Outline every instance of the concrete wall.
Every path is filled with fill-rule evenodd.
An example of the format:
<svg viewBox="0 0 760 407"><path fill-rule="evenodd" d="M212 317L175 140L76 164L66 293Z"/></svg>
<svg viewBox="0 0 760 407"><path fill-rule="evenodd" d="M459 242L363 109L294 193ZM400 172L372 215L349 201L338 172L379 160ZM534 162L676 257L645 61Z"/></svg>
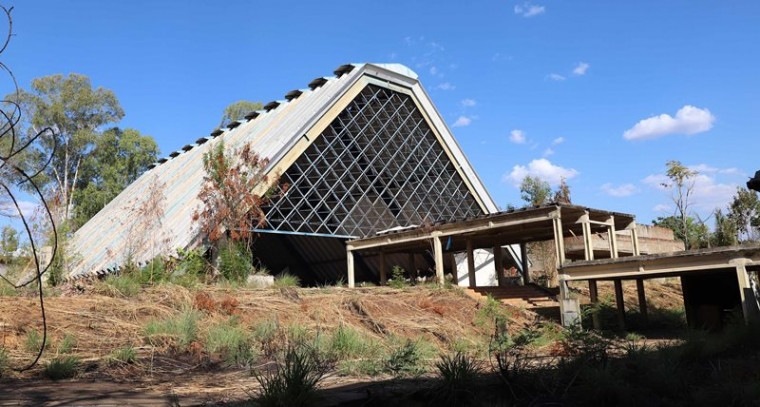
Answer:
<svg viewBox="0 0 760 407"><path fill-rule="evenodd" d="M484 249L475 249L473 252L474 257L476 282L477 286L498 286L498 280L494 266L494 258L492 250ZM467 257L466 253L456 253L455 257L457 265L457 285L464 287L469 287L469 281L467 261Z"/></svg>

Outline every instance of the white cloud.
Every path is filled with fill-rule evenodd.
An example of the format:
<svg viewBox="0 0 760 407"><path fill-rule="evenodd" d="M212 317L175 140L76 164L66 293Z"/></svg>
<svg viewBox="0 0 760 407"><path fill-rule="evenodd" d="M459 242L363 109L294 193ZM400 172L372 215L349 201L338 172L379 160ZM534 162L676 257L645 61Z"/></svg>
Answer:
<svg viewBox="0 0 760 407"><path fill-rule="evenodd" d="M729 203L736 191L738 184L734 183L719 182L714 175L721 174L720 170L717 170L708 175L708 172L701 173L694 177L694 188L690 198L690 202L694 210L704 213L710 213L716 208L724 208ZM652 174L642 180L643 183L648 185L661 191L668 196L670 196L670 189L661 184L671 182L665 174ZM714 168L703 164L692 167L711 170ZM672 205L667 205L668 208L672 209Z"/></svg>
<svg viewBox="0 0 760 407"><path fill-rule="evenodd" d="M651 174L642 180L642 183L658 189L663 190L668 189L662 184L666 184L670 182L669 178L663 174Z"/></svg>
<svg viewBox="0 0 760 407"><path fill-rule="evenodd" d="M465 116L459 116L457 120L452 124L452 127L464 127L470 125L472 121L472 119Z"/></svg>
<svg viewBox="0 0 760 407"><path fill-rule="evenodd" d="M671 134L680 134L691 135L707 131L711 129L716 119L708 109L701 109L690 105L686 105L678 111L674 118L667 114L663 114L645 119L641 120L633 127L624 132L623 137L628 140L643 140L656 138Z"/></svg>
<svg viewBox="0 0 760 407"><path fill-rule="evenodd" d="M15 218L19 216L18 211L14 204L7 196L4 190L2 194L4 200L7 199L7 201L0 205L0 216ZM18 200L17 202L20 210L24 216L27 220L32 217L39 206L37 202Z"/></svg>
<svg viewBox="0 0 760 407"><path fill-rule="evenodd" d="M509 140L513 143L518 144L525 144L526 142L526 133L523 131L519 129L515 129L510 132Z"/></svg>
<svg viewBox="0 0 760 407"><path fill-rule="evenodd" d="M448 82L444 82L440 84L435 88L446 91L455 89L455 86L452 84Z"/></svg>
<svg viewBox="0 0 760 407"><path fill-rule="evenodd" d="M549 148L548 148L544 150L543 155L545 157L547 157L553 155L555 153L553 149Z"/></svg>
<svg viewBox="0 0 760 407"><path fill-rule="evenodd" d="M436 66L431 66L430 70L430 74L432 75L436 75L438 74L438 70Z"/></svg>
<svg viewBox="0 0 760 407"><path fill-rule="evenodd" d="M590 67L590 64L584 62L580 62L573 70L573 74L578 76L583 75L585 74Z"/></svg>
<svg viewBox="0 0 760 407"><path fill-rule="evenodd" d="M521 5L514 5L514 13L517 15L521 15L527 18L542 14L546 11L545 6L533 5L527 2L526 2Z"/></svg>
<svg viewBox="0 0 760 407"><path fill-rule="evenodd" d="M511 184L518 186L527 175L539 178L547 182L552 186L558 186L562 178L571 179L580 173L574 169L570 169L555 165L545 158L532 160L527 166L517 165L513 167L512 171L503 175L502 180Z"/></svg>
<svg viewBox="0 0 760 407"><path fill-rule="evenodd" d="M653 207L653 211L656 212L665 213L670 211L671 210L671 206L667 204L658 204Z"/></svg>
<svg viewBox="0 0 760 407"><path fill-rule="evenodd" d="M612 183L606 183L601 186L601 190L607 194L614 197L627 197L639 192L639 189L634 185L630 183L624 184L617 187L613 187Z"/></svg>
<svg viewBox="0 0 760 407"><path fill-rule="evenodd" d="M461 105L465 107L472 107L476 105L477 103L474 99L468 98L461 100Z"/></svg>
<svg viewBox="0 0 760 407"><path fill-rule="evenodd" d="M552 73L548 75L547 74L547 78L552 80L555 81L563 81L567 78L566 77L556 73Z"/></svg>
<svg viewBox="0 0 760 407"><path fill-rule="evenodd" d="M551 144L553 145L557 145L563 143L565 141L563 137L558 137L553 140Z"/></svg>

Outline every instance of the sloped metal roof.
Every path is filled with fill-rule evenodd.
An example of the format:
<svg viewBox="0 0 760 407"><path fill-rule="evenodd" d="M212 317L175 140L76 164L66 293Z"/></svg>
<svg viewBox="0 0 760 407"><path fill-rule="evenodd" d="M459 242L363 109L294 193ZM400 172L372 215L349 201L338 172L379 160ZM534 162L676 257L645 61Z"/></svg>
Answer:
<svg viewBox="0 0 760 407"><path fill-rule="evenodd" d="M496 212L496 206L453 138L448 128L417 80L417 74L401 64L352 64L353 69L348 70L344 64L339 77L330 77L320 86L305 90L296 98L281 101L270 110L247 116L238 126L215 130L205 142L197 142L170 154L169 158L158 160L154 167L144 173L75 233L70 242L70 248L76 259L70 278L117 269L125 260L138 223L133 209L148 197L150 187L157 181L164 186L166 205L161 230L136 231L165 241L164 247L173 250L194 248L200 244L201 235L192 219L193 211L201 205L197 197L204 179L203 155L220 142L224 142L226 147L236 149L248 144L261 156L270 158L270 170L275 167L292 148L347 91L363 77L371 78L380 86L400 86L411 90L452 153L455 161L472 185L475 194L483 202L485 212ZM145 250L134 254L132 260L140 264L148 261L157 254ZM195 139L198 135L187 138Z"/></svg>

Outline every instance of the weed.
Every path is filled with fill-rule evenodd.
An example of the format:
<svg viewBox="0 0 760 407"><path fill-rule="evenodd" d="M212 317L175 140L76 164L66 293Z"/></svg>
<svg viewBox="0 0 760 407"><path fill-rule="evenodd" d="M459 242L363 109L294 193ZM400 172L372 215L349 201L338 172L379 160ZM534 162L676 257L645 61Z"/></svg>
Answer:
<svg viewBox="0 0 760 407"><path fill-rule="evenodd" d="M301 286L300 285L300 279L296 276L292 275L288 273L284 273L275 278L273 288L297 287Z"/></svg>
<svg viewBox="0 0 760 407"><path fill-rule="evenodd" d="M278 323L276 319L269 319L260 322L254 326L253 333L254 339L260 344L261 348L266 355L273 355L276 349L276 339L278 331Z"/></svg>
<svg viewBox="0 0 760 407"><path fill-rule="evenodd" d="M263 373L253 371L254 376L261 388L256 399L258 405L264 407L275 406L279 407L284 406L308 406L313 404L316 398L316 391L326 371L317 354L313 350L303 346L292 346L287 349L283 358L277 361L276 370Z"/></svg>
<svg viewBox="0 0 760 407"><path fill-rule="evenodd" d="M248 334L239 324L236 318L231 318L228 321L219 323L210 327L206 339L206 346L208 353L220 353L222 357L228 365L243 366L249 366L255 359L255 354Z"/></svg>
<svg viewBox="0 0 760 407"><path fill-rule="evenodd" d="M131 297L135 296L140 292L141 288L139 281L130 274L114 275L113 274L106 277L104 281L105 289L101 290L104 294L112 296Z"/></svg>
<svg viewBox="0 0 760 407"><path fill-rule="evenodd" d="M405 270L401 267L395 264L391 271L391 279L387 282L390 287L399 289L407 287L408 285L405 279Z"/></svg>
<svg viewBox="0 0 760 407"><path fill-rule="evenodd" d="M71 334L66 334L61 342L58 347L58 354L67 354L71 352L76 345L76 338Z"/></svg>
<svg viewBox="0 0 760 407"><path fill-rule="evenodd" d="M195 296L194 301L194 307L200 311L205 311L209 313L213 313L216 309L216 303L207 292L203 291L198 291Z"/></svg>
<svg viewBox="0 0 760 407"><path fill-rule="evenodd" d="M51 380L60 380L74 377L77 373L79 365L79 359L73 356L65 356L63 357L56 358L44 364L44 375Z"/></svg>
<svg viewBox="0 0 760 407"><path fill-rule="evenodd" d="M436 388L434 397L444 404L449 405L456 406L474 403L477 393L473 390L477 377L481 370L481 365L472 357L462 353L458 352L453 355L441 355L439 362L436 363L440 378L440 383Z"/></svg>
<svg viewBox="0 0 760 407"><path fill-rule="evenodd" d="M2 373L6 368L8 365L8 358L9 360L8 352L4 347L0 347L0 377L2 377Z"/></svg>
<svg viewBox="0 0 760 407"><path fill-rule="evenodd" d="M106 359L108 364L111 365L120 363L123 364L130 364L135 363L137 359L137 355L135 349L131 345L126 347L125 347L114 350Z"/></svg>
<svg viewBox="0 0 760 407"><path fill-rule="evenodd" d="M357 331L350 327L342 325L332 333L330 344L330 351L336 358L343 359L352 358L361 356L368 352L373 345Z"/></svg>
<svg viewBox="0 0 760 407"><path fill-rule="evenodd" d="M218 268L224 280L240 282L244 281L251 272L252 268L251 259L247 251L241 244L234 244L229 247L225 247L220 250L218 261Z"/></svg>
<svg viewBox="0 0 760 407"><path fill-rule="evenodd" d="M197 322L202 317L198 311L191 308L186 308L178 314L174 316L161 321L155 320L150 321L146 326L144 330L147 337L150 343L155 344L158 338L162 338L165 342L167 338L175 342L182 348L186 347L197 339Z"/></svg>
<svg viewBox="0 0 760 407"><path fill-rule="evenodd" d="M407 340L405 344L392 350L385 362L385 369L395 375L400 376L415 375L423 372L423 370L421 366L422 354L419 344L419 342Z"/></svg>
<svg viewBox="0 0 760 407"><path fill-rule="evenodd" d="M31 353L35 353L39 352L40 348L42 345L43 339L39 332L35 330L30 330L27 334L25 339L24 346L25 350ZM45 341L45 348L49 348L49 342Z"/></svg>
<svg viewBox="0 0 760 407"><path fill-rule="evenodd" d="M367 358L363 359L341 360L337 365L337 370L340 375L347 376L375 376L383 372L384 367L382 361L375 358Z"/></svg>

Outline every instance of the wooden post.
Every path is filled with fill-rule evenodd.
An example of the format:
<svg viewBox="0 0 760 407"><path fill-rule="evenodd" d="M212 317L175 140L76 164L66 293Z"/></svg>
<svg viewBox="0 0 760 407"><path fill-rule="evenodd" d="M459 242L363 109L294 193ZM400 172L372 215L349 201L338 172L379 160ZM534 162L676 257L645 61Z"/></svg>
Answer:
<svg viewBox="0 0 760 407"><path fill-rule="evenodd" d="M498 286L505 286L505 279L503 271L502 256L502 247L499 245L495 245L493 248L493 258L494 266L496 274Z"/></svg>
<svg viewBox="0 0 760 407"><path fill-rule="evenodd" d="M444 268L443 251L441 239L439 236L433 236L433 240L435 261L436 276L438 284L443 285L444 283Z"/></svg>
<svg viewBox="0 0 760 407"><path fill-rule="evenodd" d="M469 288L474 288L477 286L474 261L473 244L471 240L467 240L466 244L467 254L467 260L469 283Z"/></svg>
<svg viewBox="0 0 760 407"><path fill-rule="evenodd" d="M639 307L642 320L644 324L648 324L648 312L646 298L644 282L643 278L637 278L636 281L638 297Z"/></svg>
<svg viewBox="0 0 760 407"><path fill-rule="evenodd" d="M355 268L354 256L353 252L349 249L347 251L347 260L348 282L348 288L355 288L355 271L354 266Z"/></svg>
<svg viewBox="0 0 760 407"><path fill-rule="evenodd" d="M592 317L593 327L596 331L601 329L601 324L597 307L599 302L598 297L598 289L596 280L588 280L589 288L590 300L594 309L592 313Z"/></svg>
<svg viewBox="0 0 760 407"><path fill-rule="evenodd" d="M380 281L381 285L385 285L387 282L387 267L386 256L385 252L380 252Z"/></svg>
<svg viewBox="0 0 760 407"><path fill-rule="evenodd" d="M625 330L626 325L625 322L625 312L623 292L622 285L622 281L619 279L615 279L614 282L616 300L617 310L618 324L620 330Z"/></svg>
<svg viewBox="0 0 760 407"><path fill-rule="evenodd" d="M531 280L529 266L529 261L527 247L527 243L521 243L520 246L522 266L523 276L522 274L523 280L523 285L527 285L531 283Z"/></svg>

